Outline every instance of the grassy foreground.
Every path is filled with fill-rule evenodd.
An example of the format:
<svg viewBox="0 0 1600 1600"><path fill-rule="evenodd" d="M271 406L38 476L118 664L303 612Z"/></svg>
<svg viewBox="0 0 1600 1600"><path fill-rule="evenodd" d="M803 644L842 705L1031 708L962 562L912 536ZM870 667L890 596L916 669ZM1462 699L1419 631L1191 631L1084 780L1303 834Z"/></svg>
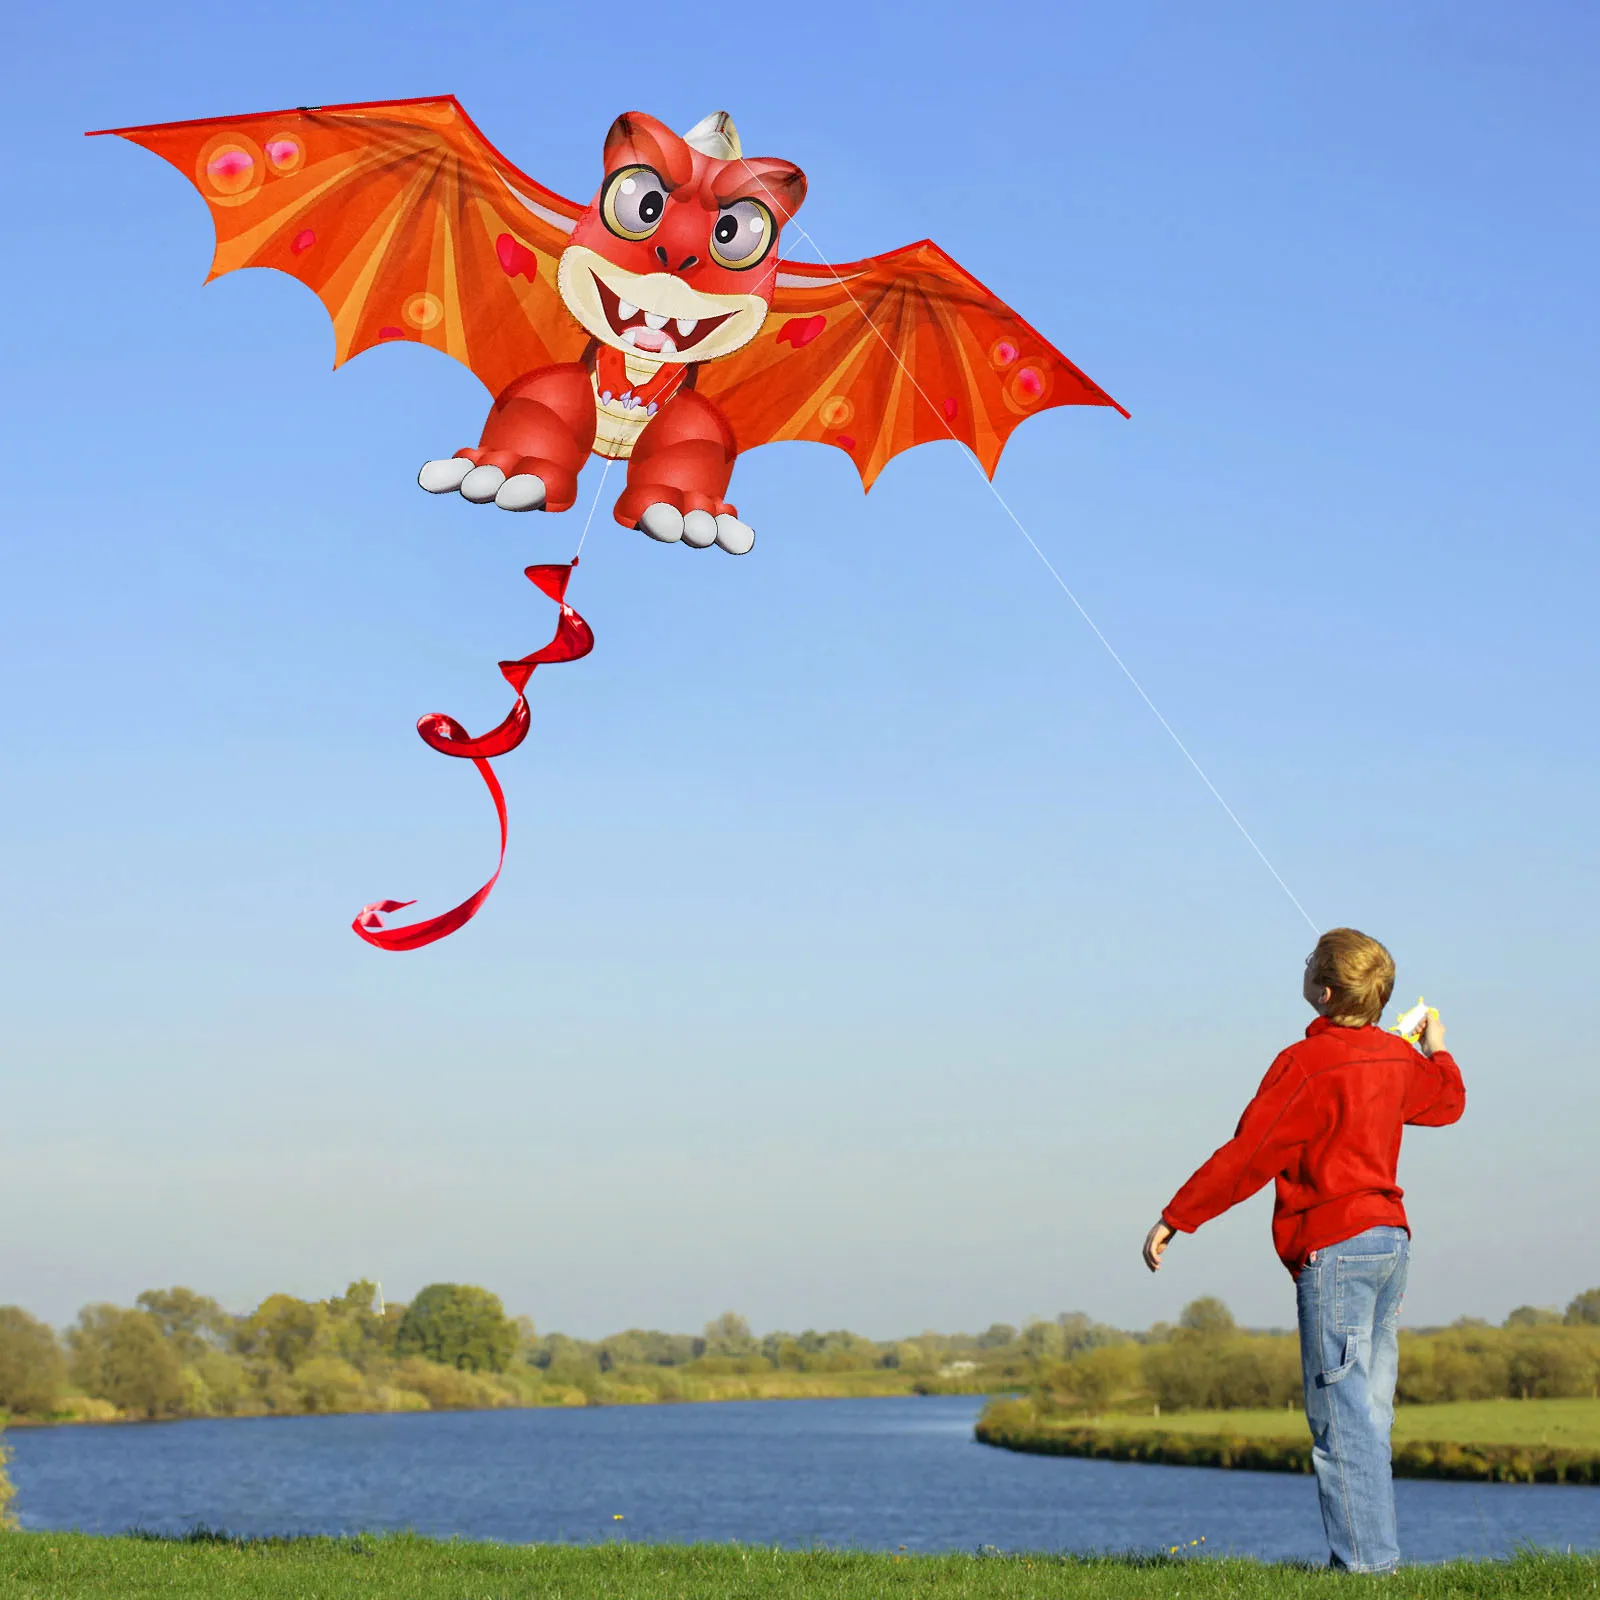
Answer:
<svg viewBox="0 0 1600 1600"><path fill-rule="evenodd" d="M1147 1414L1053 1414L1024 1398L991 1402L975 1430L980 1442L1021 1452L1268 1471L1310 1472L1310 1437L1302 1412L1287 1410L1188 1412L1157 1417ZM1396 1414L1393 1463L1395 1476L1480 1481L1557 1482L1600 1485L1600 1399L1463 1402L1399 1407Z"/></svg>
<svg viewBox="0 0 1600 1600"><path fill-rule="evenodd" d="M203 1597L207 1600L366 1600L512 1600L735 1600L768 1595L793 1600L875 1600L897 1596L963 1600L1159 1600L1182 1595L1187 1600L1283 1600L1373 1592L1392 1600L1443 1600L1447 1597L1600 1596L1600 1556L1522 1555L1509 1562L1465 1562L1408 1569L1392 1580L1350 1578L1321 1570L1214 1558L1082 1558L1029 1555L900 1556L859 1552L795 1551L727 1545L511 1546L430 1541L412 1536L274 1541L164 1540L33 1533L0 1535L0 1597L79 1598Z"/></svg>

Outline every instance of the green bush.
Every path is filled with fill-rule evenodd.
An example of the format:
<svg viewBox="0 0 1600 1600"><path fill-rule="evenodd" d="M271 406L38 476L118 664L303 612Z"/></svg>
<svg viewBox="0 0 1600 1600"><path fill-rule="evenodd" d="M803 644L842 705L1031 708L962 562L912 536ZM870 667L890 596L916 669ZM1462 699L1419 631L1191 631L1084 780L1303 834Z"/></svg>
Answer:
<svg viewBox="0 0 1600 1600"><path fill-rule="evenodd" d="M1600 1383L1600 1328L1582 1324L1554 1325L1520 1322L1502 1329L1462 1325L1430 1333L1402 1335L1397 1396L1404 1403L1423 1403L1500 1398L1576 1398L1595 1394Z"/></svg>
<svg viewBox="0 0 1600 1600"><path fill-rule="evenodd" d="M496 1408L512 1404L512 1396L502 1387L485 1375L416 1357L400 1361L395 1369L393 1381L397 1387L422 1395L433 1410Z"/></svg>
<svg viewBox="0 0 1600 1600"><path fill-rule="evenodd" d="M1583 1292L1574 1298L1567 1307L1564 1320L1569 1325L1584 1325L1593 1326L1600 1325L1600 1286Z"/></svg>
<svg viewBox="0 0 1600 1600"><path fill-rule="evenodd" d="M0 1412L47 1418L56 1409L66 1378L66 1363L53 1329L16 1306L0 1306Z"/></svg>
<svg viewBox="0 0 1600 1600"><path fill-rule="evenodd" d="M11 1508L15 1495L15 1490L7 1472L7 1463L10 1457L10 1452L0 1436L0 1531L17 1528L18 1524Z"/></svg>
<svg viewBox="0 0 1600 1600"><path fill-rule="evenodd" d="M420 1355L433 1362L471 1372L503 1372L515 1354L519 1344L517 1327L505 1314L498 1296L472 1285L438 1283L423 1288L409 1306L397 1332L396 1349L402 1355Z"/></svg>
<svg viewBox="0 0 1600 1600"><path fill-rule="evenodd" d="M1144 1383L1151 1398L1165 1410L1223 1410L1292 1405L1302 1398L1302 1380L1297 1339L1288 1336L1214 1335L1197 1336L1180 1332L1168 1342L1145 1347L1143 1362Z"/></svg>
<svg viewBox="0 0 1600 1600"><path fill-rule="evenodd" d="M180 1359L151 1314L102 1304L85 1308L68 1334L70 1377L87 1395L109 1401L126 1414L151 1419L181 1415L194 1390L185 1380Z"/></svg>
<svg viewBox="0 0 1600 1600"><path fill-rule="evenodd" d="M294 1372L294 1385L298 1392L298 1410L310 1413L340 1413L370 1409L374 1401L361 1372L351 1364L335 1356L320 1355L303 1362Z"/></svg>
<svg viewBox="0 0 1600 1600"><path fill-rule="evenodd" d="M1512 1340L1508 1360L1508 1385L1511 1393L1522 1398L1575 1398L1593 1392L1597 1375L1597 1341L1582 1327L1557 1326L1520 1331Z"/></svg>

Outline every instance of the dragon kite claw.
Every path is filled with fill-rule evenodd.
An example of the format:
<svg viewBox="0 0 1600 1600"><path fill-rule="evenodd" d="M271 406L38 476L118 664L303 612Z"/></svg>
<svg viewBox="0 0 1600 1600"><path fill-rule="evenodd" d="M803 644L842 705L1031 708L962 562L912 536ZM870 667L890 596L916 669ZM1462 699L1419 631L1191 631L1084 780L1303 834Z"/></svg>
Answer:
<svg viewBox="0 0 1600 1600"><path fill-rule="evenodd" d="M495 494L494 503L501 509L514 512L524 512L543 508L547 498L546 486L538 474L522 473L505 479Z"/></svg>

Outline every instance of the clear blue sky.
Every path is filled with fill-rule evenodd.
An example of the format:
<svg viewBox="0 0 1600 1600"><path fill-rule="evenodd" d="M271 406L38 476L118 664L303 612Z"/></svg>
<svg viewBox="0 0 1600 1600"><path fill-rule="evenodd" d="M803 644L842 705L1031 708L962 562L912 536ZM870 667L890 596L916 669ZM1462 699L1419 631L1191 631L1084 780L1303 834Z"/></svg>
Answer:
<svg viewBox="0 0 1600 1600"><path fill-rule="evenodd" d="M740 464L736 500L760 535L749 559L656 546L599 518L573 596L598 634L594 657L534 679L535 734L502 765L514 826L506 878L480 919L441 947L402 957L368 950L346 926L364 900L406 894L442 910L487 874L493 821L472 772L423 748L411 724L434 709L485 727L505 709L494 661L543 642L552 619L519 568L570 553L577 519L516 518L418 492L418 463L475 439L485 399L468 373L417 347L384 347L331 375L332 329L316 300L284 277L240 273L203 289L210 225L196 193L157 158L84 128L453 91L507 155L565 194L590 195L610 118L636 106L681 127L726 106L752 152L789 156L811 177L805 226L835 260L933 236L1133 411L1054 411L1016 434L996 481L1320 924L1355 922L1391 943L1407 1002L1422 990L1444 1009L1471 1094L1463 1125L1411 1136L1402 1167L1418 1243L1409 1316L1423 1321L1564 1300L1600 1278L1595 1230L1596 716L1596 11L1584 5L1084 6L709 8L110 5L14 17L4 93L4 760L0 1297L64 1322L85 1302L183 1281L244 1309L275 1288L320 1297L365 1274L397 1298L438 1277L484 1282L545 1328L694 1327L729 1306L761 1328L847 1325L878 1336L1077 1308L1140 1327L1211 1291L1253 1323L1291 1322L1290 1284L1269 1250L1266 1195L1173 1250L1157 1282L1137 1262L1140 1238L1178 1182L1225 1136L1274 1052L1301 1030L1305 926L952 445L898 458L866 499L841 455L809 444L763 449Z"/></svg>

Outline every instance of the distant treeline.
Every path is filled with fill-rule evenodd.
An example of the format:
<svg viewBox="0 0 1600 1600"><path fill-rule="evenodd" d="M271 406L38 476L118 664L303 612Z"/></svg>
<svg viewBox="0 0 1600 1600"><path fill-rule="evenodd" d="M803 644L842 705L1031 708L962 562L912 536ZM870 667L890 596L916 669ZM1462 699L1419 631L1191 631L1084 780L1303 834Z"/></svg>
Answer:
<svg viewBox="0 0 1600 1600"><path fill-rule="evenodd" d="M743 1317L727 1312L696 1335L632 1329L595 1342L537 1332L530 1319L507 1316L498 1297L475 1285L433 1284L408 1304L383 1303L374 1284L364 1279L328 1300L309 1301L274 1293L246 1316L228 1313L214 1300L183 1287L145 1291L133 1307L91 1304L62 1335L21 1308L0 1306L0 1416L24 1421L133 1419L594 1404L793 1395L909 1392L916 1387L963 1390L1026 1381L1032 1370L1030 1337L1004 1324L977 1335L924 1334L913 1340L874 1342L847 1331L753 1334Z"/></svg>
<svg viewBox="0 0 1600 1600"><path fill-rule="evenodd" d="M277 1293L243 1316L185 1287L146 1291L132 1308L93 1304L62 1335L18 1307L0 1307L0 1415L20 1420L99 1420L595 1404L794 1395L1031 1390L1043 1412L1069 1413L1142 1405L1177 1411L1299 1404L1300 1378L1296 1338L1239 1330L1222 1302L1205 1298L1188 1306L1179 1325L1128 1334L1074 1312L1023 1327L995 1324L981 1334L924 1333L909 1339L875 1342L847 1331L754 1334L743 1317L727 1312L695 1336L634 1329L595 1342L537 1332L529 1319L509 1317L491 1292L471 1285L430 1284L407 1305L383 1303L374 1284L361 1280L336 1297L313 1302ZM1475 1321L1402 1335L1400 1394L1402 1401L1600 1394L1600 1288L1577 1297L1565 1312L1520 1307L1499 1330Z"/></svg>
<svg viewBox="0 0 1600 1600"><path fill-rule="evenodd" d="M1029 1390L1041 1416L1152 1408L1173 1411L1298 1407L1303 1401L1298 1337L1291 1333L1251 1333L1238 1328L1223 1302L1209 1296L1187 1306L1177 1327L1159 1326L1138 1337L1099 1327L1081 1330L1072 1347L1057 1358L1040 1360ZM1518 1307L1500 1328L1467 1317L1448 1327L1401 1332L1397 1399L1404 1404L1508 1398L1563 1398L1600 1396L1600 1287L1575 1297L1564 1314L1552 1308Z"/></svg>

